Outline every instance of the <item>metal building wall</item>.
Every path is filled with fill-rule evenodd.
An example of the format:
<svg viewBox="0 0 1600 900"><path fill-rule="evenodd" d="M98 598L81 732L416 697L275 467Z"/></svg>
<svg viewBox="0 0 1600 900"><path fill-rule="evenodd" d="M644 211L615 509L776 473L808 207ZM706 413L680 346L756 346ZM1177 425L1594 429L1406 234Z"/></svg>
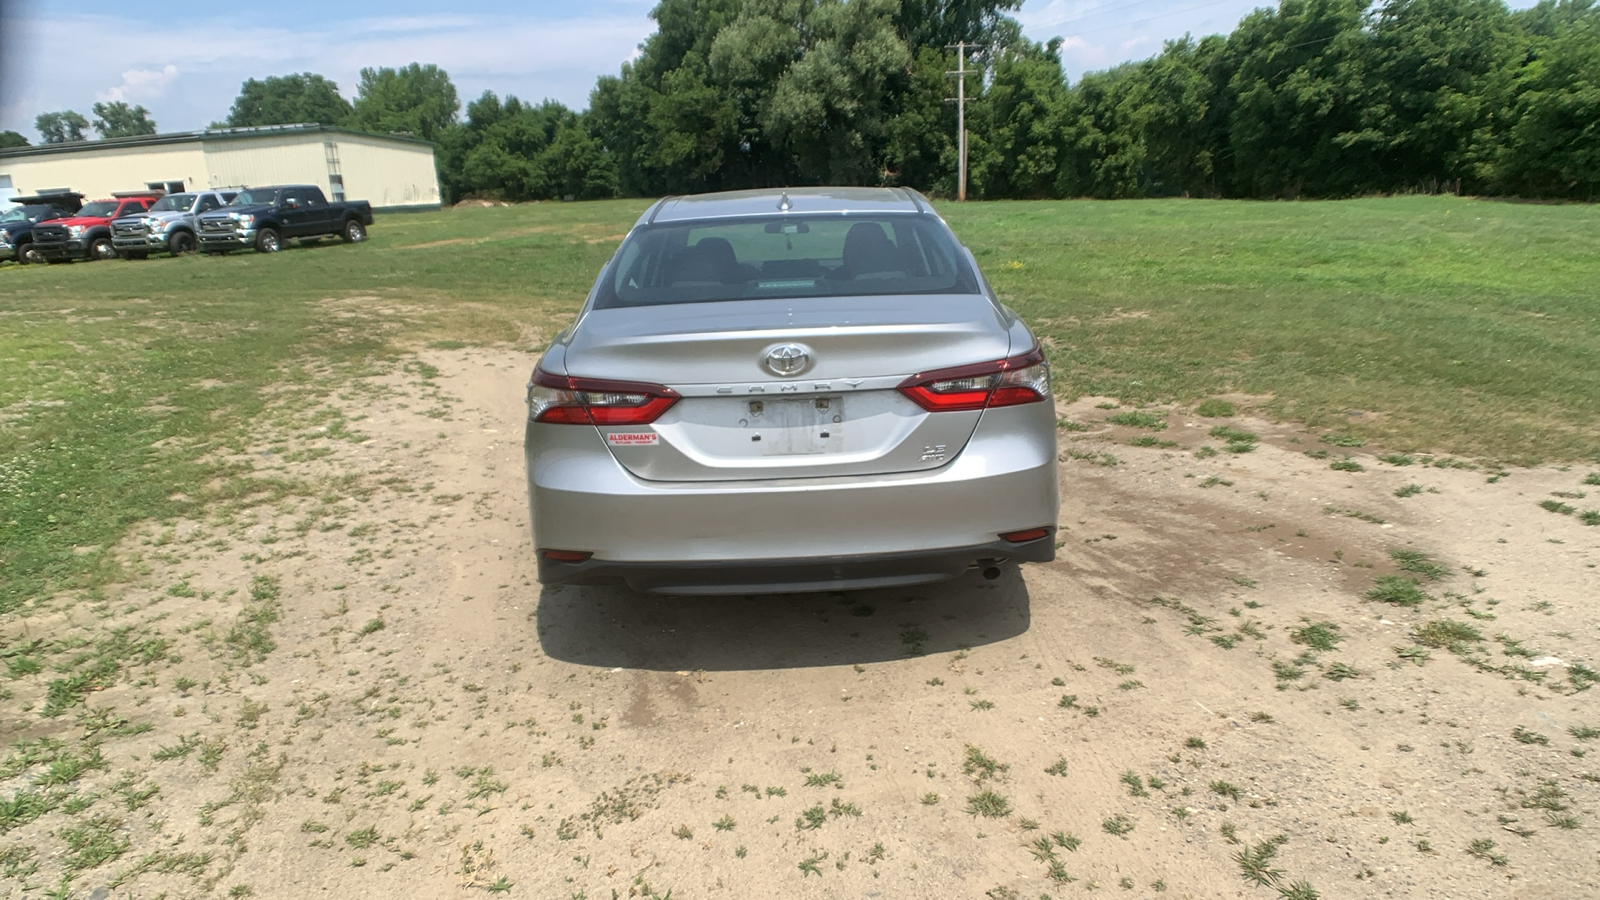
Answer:
<svg viewBox="0 0 1600 900"><path fill-rule="evenodd" d="M0 157L0 174L10 175L14 195L31 194L42 189L67 188L83 193L88 200L109 198L114 192L143 190L148 182L183 181L188 188L207 187L207 169L201 143L195 142L161 146L97 148L90 144L75 152L32 156Z"/></svg>
<svg viewBox="0 0 1600 900"><path fill-rule="evenodd" d="M94 142L52 147L45 153L31 147L11 154L0 150L0 175L10 176L13 196L49 188L71 188L94 200L110 196L113 192L143 189L148 182L183 181L188 190L290 183L319 185L330 198L339 195L330 176L340 176L345 199L369 201L375 209L438 208L441 198L432 144L351 133L333 129L310 128L282 133L221 134L157 136L134 143L106 146Z"/></svg>
<svg viewBox="0 0 1600 900"><path fill-rule="evenodd" d="M317 184L325 193L330 191L327 168L324 158L323 133L310 132L302 134L263 136L240 139L211 139L204 142L205 163L209 178L204 186L217 188L279 184Z"/></svg>
<svg viewBox="0 0 1600 900"><path fill-rule="evenodd" d="M441 198L433 148L429 145L388 141L347 134L328 134L329 141L334 142L337 162L344 181L345 198L353 200L368 200L375 209L439 208Z"/></svg>

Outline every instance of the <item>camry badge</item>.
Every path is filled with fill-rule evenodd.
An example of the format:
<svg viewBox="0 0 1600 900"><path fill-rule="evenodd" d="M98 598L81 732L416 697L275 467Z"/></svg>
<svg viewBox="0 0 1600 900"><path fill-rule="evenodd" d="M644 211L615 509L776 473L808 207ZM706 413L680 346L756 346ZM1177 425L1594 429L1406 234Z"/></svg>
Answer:
<svg viewBox="0 0 1600 900"><path fill-rule="evenodd" d="M796 344L783 344L772 348L767 352L764 363L768 370L780 376L790 376L799 374L809 366L811 359L806 347Z"/></svg>

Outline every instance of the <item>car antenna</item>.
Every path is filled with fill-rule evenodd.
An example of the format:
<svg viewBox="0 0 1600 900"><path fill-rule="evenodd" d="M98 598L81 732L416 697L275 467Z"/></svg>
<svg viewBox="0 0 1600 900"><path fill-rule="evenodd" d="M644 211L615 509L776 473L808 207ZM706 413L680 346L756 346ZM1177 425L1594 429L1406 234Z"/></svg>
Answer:
<svg viewBox="0 0 1600 900"><path fill-rule="evenodd" d="M786 191L781 193L778 208L780 211L785 212L789 211L793 207Z"/></svg>

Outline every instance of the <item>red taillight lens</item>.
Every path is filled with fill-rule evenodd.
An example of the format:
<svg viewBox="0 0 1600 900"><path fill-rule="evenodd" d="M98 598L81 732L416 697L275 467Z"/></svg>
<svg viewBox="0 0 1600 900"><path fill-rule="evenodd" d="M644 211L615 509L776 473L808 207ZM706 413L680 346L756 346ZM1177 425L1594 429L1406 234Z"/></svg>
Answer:
<svg viewBox="0 0 1600 900"><path fill-rule="evenodd" d="M969 411L1039 402L1049 398L1049 368L1040 348L1036 346L1028 353L1002 360L921 373L908 379L899 386L899 390L927 411Z"/></svg>
<svg viewBox="0 0 1600 900"><path fill-rule="evenodd" d="M679 399L680 395L668 388L654 384L559 376L536 369L528 387L529 419L539 423L609 426L628 426L651 424Z"/></svg>
<svg viewBox="0 0 1600 900"><path fill-rule="evenodd" d="M542 557L549 560L563 562L584 562L591 558L592 552L551 549L546 549L539 552Z"/></svg>

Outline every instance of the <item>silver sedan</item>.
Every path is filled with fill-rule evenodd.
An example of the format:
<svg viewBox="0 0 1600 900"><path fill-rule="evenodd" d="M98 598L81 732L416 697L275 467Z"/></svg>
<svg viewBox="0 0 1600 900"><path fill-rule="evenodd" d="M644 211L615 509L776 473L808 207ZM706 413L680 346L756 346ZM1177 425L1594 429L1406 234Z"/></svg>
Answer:
<svg viewBox="0 0 1600 900"><path fill-rule="evenodd" d="M911 585L953 578L975 568L994 578L1003 564L1054 559L1058 502L1055 417L1047 361L1029 328L996 298L971 256L921 194L903 189L824 188L733 192L663 199L643 214L604 269L573 324L557 337L531 374L525 447L533 539L540 578L545 584L626 584L638 590L677 594L811 591Z"/></svg>

